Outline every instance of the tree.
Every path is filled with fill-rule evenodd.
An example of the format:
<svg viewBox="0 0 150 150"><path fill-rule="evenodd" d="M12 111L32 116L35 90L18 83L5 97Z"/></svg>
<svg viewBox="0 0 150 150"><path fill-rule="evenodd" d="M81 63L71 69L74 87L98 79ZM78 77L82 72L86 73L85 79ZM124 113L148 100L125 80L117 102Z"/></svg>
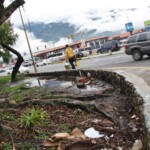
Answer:
<svg viewBox="0 0 150 150"><path fill-rule="evenodd" d="M0 25L6 21L16 9L24 4L26 2L23 0L14 0L9 6L5 8L4 5L5 0L0 0Z"/></svg>
<svg viewBox="0 0 150 150"><path fill-rule="evenodd" d="M23 0L15 0L12 2L11 2L9 6L5 8L4 5L5 0L0 0L0 25L2 25L11 15L14 11L25 3L25 1ZM16 50L10 47L9 45L13 45L11 44L6 42L9 42L0 36L0 43L4 49L9 51L10 52L14 53L18 58L15 66L13 69L11 79L12 82L16 79L16 75L20 67L20 66L24 60L23 59L23 58L20 53ZM6 36L5 34L4 36Z"/></svg>
<svg viewBox="0 0 150 150"><path fill-rule="evenodd" d="M0 0L0 25L2 25L11 15L18 7L22 6L25 2L24 0L16 0L12 2L9 6L5 8L4 5L5 0ZM6 40L5 42L4 38L3 40L1 35L0 37L0 43L3 47L4 49L8 50L8 51L13 53L18 56L18 59L16 64L13 70L11 78L11 81L14 81L16 77L16 75L18 71L20 66L24 60L23 59L23 58L18 51L15 50L6 44L11 44L6 42L9 42ZM0 130L3 129L9 131L4 125L0 124ZM6 36L5 34L4 36ZM12 42L13 44L13 41Z"/></svg>
<svg viewBox="0 0 150 150"><path fill-rule="evenodd" d="M14 34L13 25L10 21L8 21L4 23L0 26L0 36L2 41L8 45L14 45L18 37L18 35L16 34ZM6 48L4 48L3 51L0 52L0 57L2 57L4 62L8 64L9 63L11 58L12 58L12 56L9 51L8 52Z"/></svg>

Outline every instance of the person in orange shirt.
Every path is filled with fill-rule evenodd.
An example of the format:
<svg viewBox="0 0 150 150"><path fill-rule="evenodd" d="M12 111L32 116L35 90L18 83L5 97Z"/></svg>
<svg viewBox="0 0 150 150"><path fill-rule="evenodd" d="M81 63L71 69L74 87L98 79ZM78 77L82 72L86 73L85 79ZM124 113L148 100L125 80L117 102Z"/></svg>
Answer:
<svg viewBox="0 0 150 150"><path fill-rule="evenodd" d="M67 44L66 47L65 52L66 62L70 61L69 62L71 66L73 68L71 69L76 69L74 62L75 64L76 62L76 57L74 52L72 48Z"/></svg>

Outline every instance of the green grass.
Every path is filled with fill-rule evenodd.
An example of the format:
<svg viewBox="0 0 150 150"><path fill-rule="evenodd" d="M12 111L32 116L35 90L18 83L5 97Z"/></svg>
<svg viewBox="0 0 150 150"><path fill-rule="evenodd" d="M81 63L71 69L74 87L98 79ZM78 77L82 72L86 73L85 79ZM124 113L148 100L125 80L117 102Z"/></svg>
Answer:
<svg viewBox="0 0 150 150"><path fill-rule="evenodd" d="M59 127L61 130L61 132L65 132L70 133L71 131L70 126L68 124L64 123L62 124L60 124Z"/></svg>
<svg viewBox="0 0 150 150"><path fill-rule="evenodd" d="M19 85L9 86L10 85L6 84L10 82L10 76L6 76L4 77L0 77L0 85L1 89L0 92L0 96L3 97L3 94L5 98L7 94L8 98L7 96L8 100L13 100L17 102L19 102L23 100L26 94L28 96L36 95L35 93L39 94L39 89L38 87L26 88L26 84L28 83L23 83ZM24 79L21 75L19 78L18 76L18 81L22 80L23 79Z"/></svg>
<svg viewBox="0 0 150 150"><path fill-rule="evenodd" d="M11 113L9 112L1 112L0 115L0 120L3 121L3 120L14 121L16 120L15 116Z"/></svg>
<svg viewBox="0 0 150 150"><path fill-rule="evenodd" d="M32 108L27 108L23 114L21 115L20 120L20 125L25 128L27 129L31 129L35 127L34 126L43 122L48 116L48 114L43 110L38 108L34 108L34 107Z"/></svg>
<svg viewBox="0 0 150 150"><path fill-rule="evenodd" d="M23 96L25 92L26 91L22 90L22 87L26 87L25 84L23 84L16 86L11 86L13 87L9 86L2 86L1 91L0 89L0 93L1 97L3 95L10 95L9 100L20 101L23 99Z"/></svg>
<svg viewBox="0 0 150 150"><path fill-rule="evenodd" d="M48 98L52 96L51 92L50 91L46 92L47 91L43 88L37 87L28 87L28 88L26 87L27 81L26 83L18 84L20 85L6 84L10 82L10 76L3 76L5 77L0 77L0 88L1 86L0 94L0 98L6 98L7 96L8 101L11 100L13 100L17 102L21 102L25 97L30 97L45 98L45 97ZM24 79L24 77L22 76L18 76L17 79L19 81ZM12 85L14 86L11 86Z"/></svg>
<svg viewBox="0 0 150 150"><path fill-rule="evenodd" d="M12 148L12 147L11 143L4 143L2 147L1 146L0 144L0 148L2 148L4 150L11 150Z"/></svg>
<svg viewBox="0 0 150 150"><path fill-rule="evenodd" d="M33 144L25 142L23 143L18 144L20 150L36 150L36 148L31 145Z"/></svg>
<svg viewBox="0 0 150 150"><path fill-rule="evenodd" d="M11 80L11 76L9 75L5 76L0 76L0 86L4 86L5 84L10 82ZM20 76L22 75L18 76L17 75L16 81L19 81L24 79L24 76Z"/></svg>
<svg viewBox="0 0 150 150"><path fill-rule="evenodd" d="M21 93L17 93L19 94L15 94L11 96L11 99L17 102L21 102L23 99L23 94Z"/></svg>
<svg viewBox="0 0 150 150"><path fill-rule="evenodd" d="M0 86L2 86L7 83L10 82L10 76L5 76L3 77L4 76L0 77Z"/></svg>

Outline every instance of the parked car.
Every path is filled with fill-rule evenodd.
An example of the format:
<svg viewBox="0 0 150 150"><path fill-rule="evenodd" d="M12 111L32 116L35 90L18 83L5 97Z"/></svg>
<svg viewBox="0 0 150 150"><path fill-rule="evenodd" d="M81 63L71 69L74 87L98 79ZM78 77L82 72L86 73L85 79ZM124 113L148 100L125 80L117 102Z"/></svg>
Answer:
<svg viewBox="0 0 150 150"><path fill-rule="evenodd" d="M125 49L125 53L128 55L132 55L133 59L136 61L142 60L143 56L146 55L150 56L150 31L146 31L148 32L142 32L128 37L126 44L124 45Z"/></svg>
<svg viewBox="0 0 150 150"><path fill-rule="evenodd" d="M82 51L83 57L85 57L89 55L89 50L91 50L91 47L86 47L84 48L79 48L78 50L78 54L80 52L81 53Z"/></svg>
<svg viewBox="0 0 150 150"><path fill-rule="evenodd" d="M43 62L47 65L51 65L51 63L52 63L50 59L43 59Z"/></svg>
<svg viewBox="0 0 150 150"><path fill-rule="evenodd" d="M126 45L127 39L123 39L122 41L121 39L119 45L120 43L120 47L124 47L125 43Z"/></svg>
<svg viewBox="0 0 150 150"><path fill-rule="evenodd" d="M77 59L81 59L81 57L84 57L84 54L80 51L79 51L75 54Z"/></svg>
<svg viewBox="0 0 150 150"><path fill-rule="evenodd" d="M45 66L46 64L47 63L42 60L39 60L35 62L35 63L37 67L41 66Z"/></svg>
<svg viewBox="0 0 150 150"><path fill-rule="evenodd" d="M92 52L92 48L90 47L87 47L83 48L75 49L74 52L76 56L76 58L82 59L81 58L81 57L85 57L91 54Z"/></svg>
<svg viewBox="0 0 150 150"><path fill-rule="evenodd" d="M0 73L2 73L6 72L6 70L2 68L1 70L0 68Z"/></svg>
<svg viewBox="0 0 150 150"><path fill-rule="evenodd" d="M60 53L50 54L48 57L48 59L52 62L57 62L65 60L65 54L61 52Z"/></svg>
<svg viewBox="0 0 150 150"><path fill-rule="evenodd" d="M30 71L28 67L20 66L18 73L24 74L29 73L30 73ZM7 68L6 72L8 73L6 74L11 74L13 70L13 67L15 66L10 66L12 67Z"/></svg>
<svg viewBox="0 0 150 150"><path fill-rule="evenodd" d="M22 64L22 66L27 67L31 66L33 64L32 61L24 61Z"/></svg>
<svg viewBox="0 0 150 150"><path fill-rule="evenodd" d="M117 40L110 40L112 41L108 41L104 43L103 44L101 47L97 49L97 53L106 53L110 51L111 49L112 52L120 50L121 47L119 45L119 41Z"/></svg>

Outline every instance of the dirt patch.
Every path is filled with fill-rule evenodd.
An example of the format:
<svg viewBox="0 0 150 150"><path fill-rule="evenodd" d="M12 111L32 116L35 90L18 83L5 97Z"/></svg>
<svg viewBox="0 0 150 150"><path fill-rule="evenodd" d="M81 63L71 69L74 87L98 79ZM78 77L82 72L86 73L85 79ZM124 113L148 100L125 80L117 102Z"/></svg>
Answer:
<svg viewBox="0 0 150 150"><path fill-rule="evenodd" d="M46 84L42 84L46 86L39 87L32 93L27 91L32 90L28 82L26 88L21 88L20 92L24 93L24 96L22 100L18 102L14 102L10 97L5 95L6 100L2 102L0 106L1 116L0 115L2 124L6 126L6 132L1 132L0 138L2 150L7 143L13 144L17 150L24 149L51 149L48 147L44 147L43 143L45 139L49 138L56 133L62 132L61 133L65 132L70 133L74 128L78 128L83 134L88 128L92 127L101 134L103 134L103 136L99 138L88 138L76 141L77 145L86 145L91 144L88 147L84 146L84 149L89 150L113 149L117 149L128 150L132 148L134 144L137 139L142 141L143 145L145 141L144 127L138 115L135 111L133 105L130 98L125 96L121 93L119 88L115 88L108 84L100 80L92 79L86 87L78 89L74 77L70 77L67 81L64 81L64 78L59 78L59 81L55 79L51 80L54 83L51 87ZM34 107L35 109L39 109L46 112L47 116L43 122L39 124L38 123L32 128L22 128L19 119L28 107L28 109L32 109ZM72 146L75 142L70 141L62 140L62 150L73 150ZM51 79L45 78L41 78L40 81L44 80L48 83ZM62 86L55 83L63 83L67 83ZM56 145L53 149L57 149ZM8 126L10 129L7 130Z"/></svg>

